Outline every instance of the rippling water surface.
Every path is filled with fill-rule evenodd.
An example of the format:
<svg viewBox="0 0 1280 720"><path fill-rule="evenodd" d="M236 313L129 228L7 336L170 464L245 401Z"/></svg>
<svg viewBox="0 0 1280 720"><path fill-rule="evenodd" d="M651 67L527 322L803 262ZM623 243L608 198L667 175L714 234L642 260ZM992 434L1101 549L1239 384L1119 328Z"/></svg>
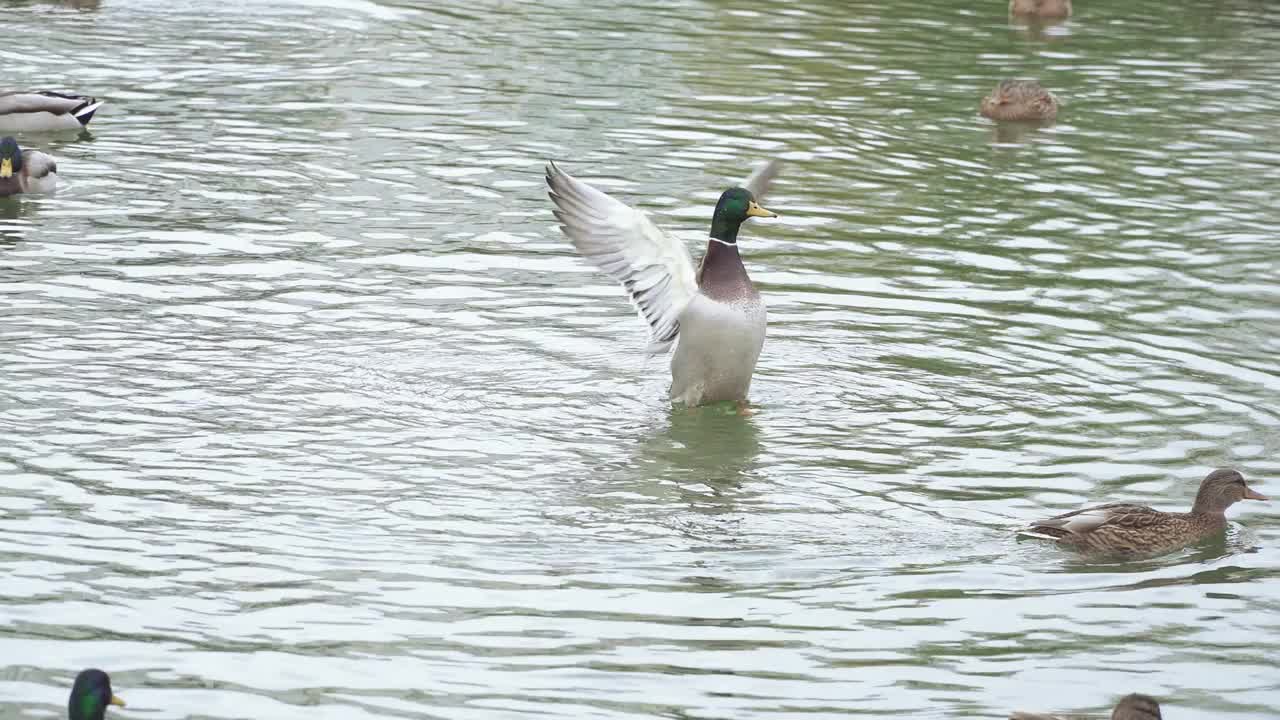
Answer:
<svg viewBox="0 0 1280 720"><path fill-rule="evenodd" d="M81 90L110 100L86 135L21 137L57 156L65 187L56 196L0 202L0 717L61 717L73 671L101 665L131 705L113 718L641 718L998 717L1014 708L1100 711L1131 690L1160 696L1170 718L1272 718L1280 701L1280 509L1256 502L1235 507L1228 537L1153 561L1102 565L1010 538L1019 523L1089 501L1123 498L1183 509L1209 467L1231 464L1280 495L1280 208L1280 25L1267 2L1081 1L1070 24L1042 29L1008 24L1003 2L597 2L108 1L5 4L4 84ZM696 244L720 190L769 155L789 161L767 204L783 217L749 225L743 251L770 308L770 331L753 391L758 415L670 412L665 360L643 360L644 330L617 287L574 255L554 224L541 176L547 158L637 204ZM978 99L1003 76L1037 75L1065 101L1058 125L1010 137L975 115Z"/></svg>

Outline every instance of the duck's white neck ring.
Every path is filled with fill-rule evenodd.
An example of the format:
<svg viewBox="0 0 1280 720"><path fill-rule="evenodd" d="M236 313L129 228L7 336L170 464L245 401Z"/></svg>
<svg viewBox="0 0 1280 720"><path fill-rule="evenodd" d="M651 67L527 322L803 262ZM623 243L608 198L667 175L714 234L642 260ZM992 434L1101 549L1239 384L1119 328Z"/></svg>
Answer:
<svg viewBox="0 0 1280 720"><path fill-rule="evenodd" d="M714 237L709 237L709 241L717 242L730 247L736 246L736 242L730 242Z"/></svg>

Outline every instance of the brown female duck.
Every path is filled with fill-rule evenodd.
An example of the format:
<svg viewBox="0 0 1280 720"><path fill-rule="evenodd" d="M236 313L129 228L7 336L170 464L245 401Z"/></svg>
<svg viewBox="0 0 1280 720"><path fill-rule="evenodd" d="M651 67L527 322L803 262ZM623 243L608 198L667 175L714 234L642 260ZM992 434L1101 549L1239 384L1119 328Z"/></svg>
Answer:
<svg viewBox="0 0 1280 720"><path fill-rule="evenodd" d="M1009 7L1009 13L1015 16L1044 18L1048 19L1067 18L1072 14L1072 0L1010 0Z"/></svg>
<svg viewBox="0 0 1280 720"><path fill-rule="evenodd" d="M1241 473L1231 469L1219 469L1210 473L1202 482L1190 513L1169 513L1155 510L1148 506L1124 503L1111 503L1067 513L1033 523L1029 528L1019 531L1021 536L1053 540L1088 552L1135 557L1149 557L1173 551L1225 529L1225 510L1241 499L1265 500L1269 498L1248 488Z"/></svg>
<svg viewBox="0 0 1280 720"><path fill-rule="evenodd" d="M1058 99L1037 81L1032 79L1005 79L1000 82L993 91L982 99L980 105L980 112L983 116L999 121L1047 121L1055 119L1059 108Z"/></svg>
<svg viewBox="0 0 1280 720"><path fill-rule="evenodd" d="M1135 693L1122 698L1111 713L1111 720L1162 720L1159 704L1155 699L1145 695ZM1009 720L1063 720L1059 716L1031 713L1015 712Z"/></svg>

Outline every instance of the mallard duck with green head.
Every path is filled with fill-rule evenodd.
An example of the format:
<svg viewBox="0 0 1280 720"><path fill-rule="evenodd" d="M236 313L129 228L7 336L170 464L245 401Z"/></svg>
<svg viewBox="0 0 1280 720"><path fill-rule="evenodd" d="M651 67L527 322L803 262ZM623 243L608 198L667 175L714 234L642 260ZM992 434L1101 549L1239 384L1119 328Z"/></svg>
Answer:
<svg viewBox="0 0 1280 720"><path fill-rule="evenodd" d="M1127 557L1150 557L1174 551L1226 529L1225 511L1236 502L1247 499L1264 501L1270 499L1249 488L1239 471L1224 468L1213 471L1202 481L1191 511L1186 513L1163 512L1144 505L1125 503L1111 503L1075 511L1032 523L1030 527L1019 531L1019 536L1051 540L1086 552Z"/></svg>
<svg viewBox="0 0 1280 720"><path fill-rule="evenodd" d="M65 130L78 130L86 127L96 112L105 103L93 97L45 91L0 92L0 132L35 132Z"/></svg>
<svg viewBox="0 0 1280 720"><path fill-rule="evenodd" d="M696 268L684 243L658 228L646 214L565 173L552 163L546 168L546 180L561 229L581 254L623 285L651 329L650 353L664 352L678 341L671 363L672 380L670 400L689 407L733 400L743 410L766 331L766 307L746 271L737 244L742 224L752 217L777 217L758 204L780 168L779 160L763 164L742 186L724 190L713 212L706 252Z"/></svg>
<svg viewBox="0 0 1280 720"><path fill-rule="evenodd" d="M1009 13L1014 16L1053 19L1068 18L1072 13L1072 0L1010 0L1009 7Z"/></svg>
<svg viewBox="0 0 1280 720"><path fill-rule="evenodd" d="M1056 118L1060 105L1058 98L1033 79L1007 79L1000 81L994 90L980 101L980 114L991 119L999 121L1022 121L1027 122L1050 121Z"/></svg>
<svg viewBox="0 0 1280 720"><path fill-rule="evenodd" d="M1134 693L1122 698L1115 707L1110 716L1111 720L1162 720L1159 703L1150 696ZM1066 720L1061 716L1034 713L1016 712L1010 716L1010 720Z"/></svg>
<svg viewBox="0 0 1280 720"><path fill-rule="evenodd" d="M56 164L52 157L40 151L22 149L13 137L5 137L0 140L0 197L24 193L39 193L52 192L57 186Z"/></svg>
<svg viewBox="0 0 1280 720"><path fill-rule="evenodd" d="M68 702L68 720L103 720L108 705L125 706L125 701L113 694L110 678L105 671L97 669L87 669L80 672L75 679Z"/></svg>

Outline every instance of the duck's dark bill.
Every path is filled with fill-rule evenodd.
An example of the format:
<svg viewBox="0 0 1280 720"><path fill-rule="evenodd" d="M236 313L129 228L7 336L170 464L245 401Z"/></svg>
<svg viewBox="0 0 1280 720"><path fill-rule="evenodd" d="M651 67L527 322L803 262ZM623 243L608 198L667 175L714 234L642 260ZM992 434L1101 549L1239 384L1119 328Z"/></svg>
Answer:
<svg viewBox="0 0 1280 720"><path fill-rule="evenodd" d="M1255 491L1249 488L1245 488L1244 499L1260 500L1265 501L1269 500L1270 498Z"/></svg>

